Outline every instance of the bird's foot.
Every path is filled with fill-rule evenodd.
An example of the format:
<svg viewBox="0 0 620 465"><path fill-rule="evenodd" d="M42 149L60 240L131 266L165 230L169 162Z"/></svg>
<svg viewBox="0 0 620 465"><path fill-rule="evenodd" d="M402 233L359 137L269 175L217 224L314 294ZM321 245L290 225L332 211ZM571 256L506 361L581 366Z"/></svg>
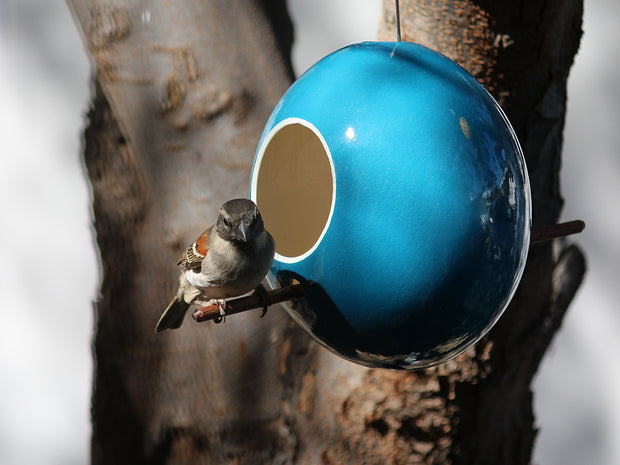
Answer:
<svg viewBox="0 0 620 465"><path fill-rule="evenodd" d="M212 299L207 302L207 305L213 305L217 306L218 310L219 310L220 316L214 319L213 318L214 323L224 323L226 320L226 314L225 310L227 305L225 300L223 299Z"/></svg>
<svg viewBox="0 0 620 465"><path fill-rule="evenodd" d="M255 288L254 293L258 294L261 298L261 302L263 305L262 314L261 312L260 318L264 317L268 310L268 308L272 303L269 293L261 283Z"/></svg>

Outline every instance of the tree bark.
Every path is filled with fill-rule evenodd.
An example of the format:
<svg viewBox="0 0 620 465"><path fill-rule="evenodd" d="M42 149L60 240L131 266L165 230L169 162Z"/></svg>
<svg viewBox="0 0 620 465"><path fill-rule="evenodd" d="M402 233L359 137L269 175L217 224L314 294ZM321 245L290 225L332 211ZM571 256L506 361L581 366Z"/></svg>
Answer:
<svg viewBox="0 0 620 465"><path fill-rule="evenodd" d="M93 186L95 226L102 259L103 283L97 307L95 349L96 368L92 410L93 420L92 463L225 463L238 455L248 463L260 463L273 456L280 441L289 441L280 424L279 335L290 322L283 312L274 312L261 321L257 313L239 316L222 326L184 324L183 330L154 335L154 324L179 285L175 264L182 251L213 221L219 205L227 199L248 195L249 174L256 144L270 111L290 83L290 66L279 51L288 48L285 33L272 34L271 22L286 33L284 2L186 2L106 1L78 2L70 2L95 63L98 84L85 141L85 163Z"/></svg>
<svg viewBox="0 0 620 465"><path fill-rule="evenodd" d="M252 157L266 118L291 81L290 50L292 31L283 1L146 2L138 1L69 0L96 66L95 94L85 138L85 162L93 187L93 206L103 279L96 320L92 463L377 464L528 464L535 437L530 382L583 276L585 265L581 252L563 241L532 246L524 278L510 307L493 330L469 352L437 368L414 372L372 370L340 359L313 342L279 309L260 320L257 312L232 316L224 326L185 324L180 330L159 335L152 333L159 314L176 289L175 263L181 252L214 218L217 205L229 198L247 195ZM580 1L556 0L511 3L459 1L401 2L403 38L420 42L453 58L488 86L505 109L521 141L530 171L535 227L557 222L561 208L559 169L568 72L579 43L582 6ZM379 38L395 41L393 1L386 0Z"/></svg>

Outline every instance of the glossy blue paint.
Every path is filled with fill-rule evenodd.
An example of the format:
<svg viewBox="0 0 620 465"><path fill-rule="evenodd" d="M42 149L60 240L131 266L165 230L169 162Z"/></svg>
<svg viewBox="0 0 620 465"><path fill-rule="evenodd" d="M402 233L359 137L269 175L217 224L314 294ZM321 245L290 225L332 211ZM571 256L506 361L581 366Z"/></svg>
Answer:
<svg viewBox="0 0 620 465"><path fill-rule="evenodd" d="M524 158L512 128L496 102L472 76L445 56L417 44L368 42L345 47L320 60L290 87L270 116L258 146L258 155L277 127L296 117L317 129L330 150L335 174L335 200L331 221L315 251L293 264L276 258L270 279L273 286L285 285L293 276L306 286L307 297L293 305L286 305L289 314L320 342L347 359L370 366L413 369L431 366L458 355L482 337L498 319L513 295L524 269L529 243L530 219L530 194ZM252 196L260 163L254 162Z"/></svg>

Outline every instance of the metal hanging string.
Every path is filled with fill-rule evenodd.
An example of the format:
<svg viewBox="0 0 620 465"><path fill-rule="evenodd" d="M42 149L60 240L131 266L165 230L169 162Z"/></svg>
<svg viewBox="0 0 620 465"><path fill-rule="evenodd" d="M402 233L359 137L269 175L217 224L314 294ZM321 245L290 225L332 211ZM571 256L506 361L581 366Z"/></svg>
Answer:
<svg viewBox="0 0 620 465"><path fill-rule="evenodd" d="M396 23L397 37L397 41L400 42L401 40L401 32L400 19L400 15L399 0L395 0Z"/></svg>

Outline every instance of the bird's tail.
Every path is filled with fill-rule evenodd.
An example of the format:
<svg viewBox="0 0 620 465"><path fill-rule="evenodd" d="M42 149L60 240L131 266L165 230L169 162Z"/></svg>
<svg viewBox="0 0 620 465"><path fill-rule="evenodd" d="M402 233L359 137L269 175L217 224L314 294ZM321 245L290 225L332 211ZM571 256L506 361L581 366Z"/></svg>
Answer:
<svg viewBox="0 0 620 465"><path fill-rule="evenodd" d="M155 330L158 333L168 329L176 329L180 327L183 321L186 312L190 305L191 304L186 303L182 295L180 296L175 296L164 311L157 324Z"/></svg>

